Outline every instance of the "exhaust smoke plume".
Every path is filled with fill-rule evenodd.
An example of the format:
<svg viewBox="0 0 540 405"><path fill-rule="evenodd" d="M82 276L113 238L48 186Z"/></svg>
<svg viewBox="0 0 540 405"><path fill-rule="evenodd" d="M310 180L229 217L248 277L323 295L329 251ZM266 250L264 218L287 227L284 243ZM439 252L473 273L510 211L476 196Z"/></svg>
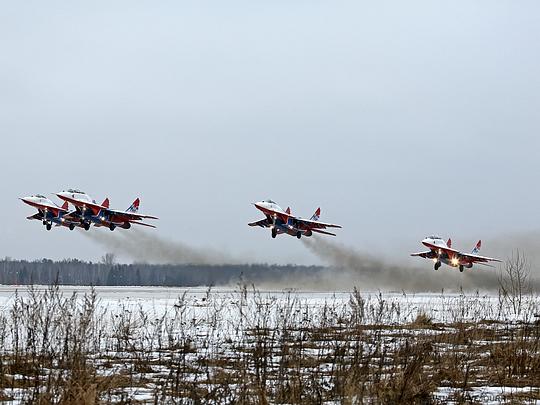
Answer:
<svg viewBox="0 0 540 405"><path fill-rule="evenodd" d="M440 291L441 289L456 290L461 289L495 290L499 287L498 280L499 270L495 268L476 266L472 270L468 269L463 273L443 265L438 271L434 271L431 263L425 261L422 266L414 267L390 264L382 260L341 244L319 238L303 238L304 245L312 252L331 267L335 277L344 280L349 280L349 285L355 285L364 290L371 289L429 291Z"/></svg>
<svg viewBox="0 0 540 405"><path fill-rule="evenodd" d="M85 236L107 248L108 251L122 256L127 256L138 262L143 262L151 264L224 264L239 263L224 253L205 248L199 249L189 246L182 242L167 240L139 229L131 229L126 232L102 232L100 229L93 232L82 232Z"/></svg>
<svg viewBox="0 0 540 405"><path fill-rule="evenodd" d="M258 276L247 280L262 288L281 288L285 287L320 290L349 290L353 285L363 290L371 289L419 291L432 291L468 289L495 290L499 288L498 278L505 263L496 264L494 268L477 265L462 273L445 265L435 272L431 262L424 259L418 259L418 265L411 266L404 256L402 265L373 256L339 243L316 237L301 239L304 245L330 267L316 269L310 274L291 272L275 274L271 278ZM184 243L165 239L143 230L133 229L126 232L114 232L99 230L82 234L105 247L109 252L141 262L152 264L194 264L211 265L238 264L243 263L223 252L206 248L194 248ZM531 282L533 289L540 290L540 278L537 271L540 258L535 249L540 238L538 234L528 234L519 238L517 245L528 260L531 270ZM489 241L490 250L489 255L505 260L510 257L513 251L510 245L498 239Z"/></svg>
<svg viewBox="0 0 540 405"><path fill-rule="evenodd" d="M489 249L489 255L494 256L503 260L510 257L518 251L525 257L531 271L531 278L538 281L540 278L540 231L529 231L527 232L512 232L499 237L487 240L485 244L486 248L486 253Z"/></svg>

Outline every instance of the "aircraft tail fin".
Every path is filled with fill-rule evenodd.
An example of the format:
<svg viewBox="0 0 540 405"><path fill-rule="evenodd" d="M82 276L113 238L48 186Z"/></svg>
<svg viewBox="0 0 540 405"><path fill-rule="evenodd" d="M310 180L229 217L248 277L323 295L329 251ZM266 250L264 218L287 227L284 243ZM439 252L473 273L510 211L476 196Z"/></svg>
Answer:
<svg viewBox="0 0 540 405"><path fill-rule="evenodd" d="M108 209L109 207L109 200L110 199L106 198L101 205L106 208Z"/></svg>
<svg viewBox="0 0 540 405"><path fill-rule="evenodd" d="M310 220L314 221L318 221L320 217L321 210L319 206L315 212L310 219Z"/></svg>
<svg viewBox="0 0 540 405"><path fill-rule="evenodd" d="M289 206L288 208L287 206L286 213L290 215L291 214L291 210Z"/></svg>
<svg viewBox="0 0 540 405"><path fill-rule="evenodd" d="M447 246L450 248L452 244L452 241L450 237L447 242Z"/></svg>
<svg viewBox="0 0 540 405"><path fill-rule="evenodd" d="M68 203L66 200L61 207L63 211L64 210L67 211L69 207Z"/></svg>
<svg viewBox="0 0 540 405"><path fill-rule="evenodd" d="M138 197L130 206L126 211L128 212L132 212L134 213L138 212L139 207L140 203L140 199Z"/></svg>
<svg viewBox="0 0 540 405"><path fill-rule="evenodd" d="M481 240L479 240L476 245L474 249L472 250L472 254L478 254L481 248Z"/></svg>

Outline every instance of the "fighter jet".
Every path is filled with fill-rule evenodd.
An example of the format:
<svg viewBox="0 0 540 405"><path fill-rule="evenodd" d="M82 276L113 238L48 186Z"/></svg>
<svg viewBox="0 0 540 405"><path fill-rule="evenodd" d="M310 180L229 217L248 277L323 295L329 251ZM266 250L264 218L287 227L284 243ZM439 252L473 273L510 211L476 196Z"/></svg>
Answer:
<svg viewBox="0 0 540 405"><path fill-rule="evenodd" d="M247 224L250 226L259 226L265 228L271 228L271 234L273 239L279 234L286 234L297 237L299 239L303 236L309 237L313 235L313 232L328 235L336 236L335 234L321 230L328 228L341 228L340 225L319 222L320 212L321 212L319 207L314 214L309 220L298 217L292 215L290 208L285 211L272 200L267 200L254 203L255 207L264 213L267 218Z"/></svg>
<svg viewBox="0 0 540 405"><path fill-rule="evenodd" d="M37 213L26 218L30 220L37 220L42 221L47 230L51 230L53 222L57 226L63 226L67 227L71 230L80 225L79 221L73 221L69 219L68 203L66 202L60 207L43 195L38 194L36 195L20 198L23 202L37 209Z"/></svg>
<svg viewBox="0 0 540 405"><path fill-rule="evenodd" d="M489 266L488 262L492 261L497 262L502 261L497 259L478 255L481 247L481 243L480 239L471 253L463 253L452 248L452 242L450 238L446 243L442 238L436 236L429 236L420 242L431 250L429 250L424 252L412 253L411 256L418 256L433 260L435 270L439 269L442 263L455 268L459 266L459 271L463 272L465 268L472 268L475 263Z"/></svg>
<svg viewBox="0 0 540 405"><path fill-rule="evenodd" d="M72 220L78 220L87 231L92 223L96 226L106 226L112 231L117 227L125 229L129 229L132 224L136 224L155 228L155 226L141 222L140 221L144 219L158 219L157 217L139 214L138 211L141 199L137 198L126 211L109 209L109 198L105 199L102 204L97 204L96 201L83 191L72 189L65 190L56 194L59 198L75 206L75 212L68 217Z"/></svg>

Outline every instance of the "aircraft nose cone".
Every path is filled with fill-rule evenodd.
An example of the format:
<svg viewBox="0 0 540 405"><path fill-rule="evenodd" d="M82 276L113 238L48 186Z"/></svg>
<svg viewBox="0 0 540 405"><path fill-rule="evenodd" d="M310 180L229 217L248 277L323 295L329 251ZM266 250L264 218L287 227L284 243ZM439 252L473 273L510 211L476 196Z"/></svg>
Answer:
<svg viewBox="0 0 540 405"><path fill-rule="evenodd" d="M20 200L29 205L32 205L32 200L34 200L30 197L24 197L20 198Z"/></svg>

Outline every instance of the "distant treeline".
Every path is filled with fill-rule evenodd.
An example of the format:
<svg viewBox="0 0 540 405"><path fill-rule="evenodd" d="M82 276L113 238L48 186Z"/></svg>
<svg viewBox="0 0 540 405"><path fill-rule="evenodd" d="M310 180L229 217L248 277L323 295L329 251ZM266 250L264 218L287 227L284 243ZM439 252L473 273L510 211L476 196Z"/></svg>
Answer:
<svg viewBox="0 0 540 405"><path fill-rule="evenodd" d="M0 284L9 285L37 284L84 285L127 286L196 286L219 285L233 285L240 282L247 283L281 282L291 279L308 276L313 276L323 271L324 267L310 266L276 265L259 264L239 265L191 265L187 264L173 265L141 264L118 264L105 261L101 263L95 263L76 260L53 261L48 259L37 261L18 261L7 259L0 260Z"/></svg>

